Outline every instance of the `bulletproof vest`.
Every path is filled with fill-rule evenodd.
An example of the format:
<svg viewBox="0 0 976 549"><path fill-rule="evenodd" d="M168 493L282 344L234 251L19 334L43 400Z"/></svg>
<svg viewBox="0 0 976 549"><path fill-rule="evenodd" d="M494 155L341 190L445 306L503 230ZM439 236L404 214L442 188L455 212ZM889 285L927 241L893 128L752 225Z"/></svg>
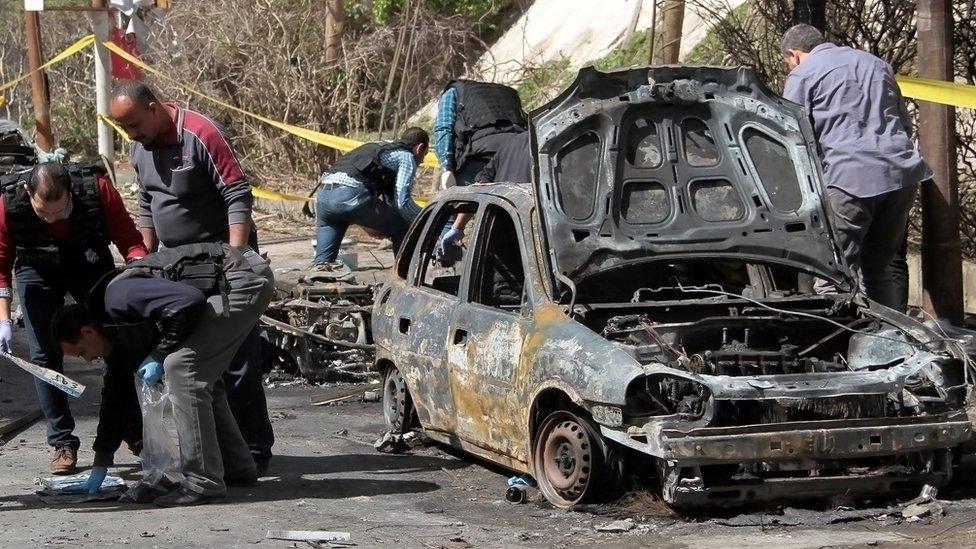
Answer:
<svg viewBox="0 0 976 549"><path fill-rule="evenodd" d="M513 126L523 130L528 126L517 91L506 85L466 80L457 80L448 84L445 90L451 87L455 89L457 96L454 127L454 155L456 168L462 166L467 158L473 153L494 151L479 151L473 146L475 142L487 136L514 131Z"/></svg>
<svg viewBox="0 0 976 549"><path fill-rule="evenodd" d="M120 322L110 318L105 312L104 298L106 287L122 270L114 269L102 277L89 292L86 303L86 307L93 319L99 326L99 331L112 343L113 347L121 348L139 354L148 355L156 346L160 333L157 324L149 319L141 322Z"/></svg>
<svg viewBox="0 0 976 549"><path fill-rule="evenodd" d="M71 181L71 196L72 210L68 219L70 229L67 238L55 239L45 230L45 224L34 211L26 184L33 172L27 171L0 178L0 187L3 193L7 229L15 248L15 261L17 266L110 270L114 265L105 228L96 175L104 172L99 166L88 163L75 163L66 165Z"/></svg>
<svg viewBox="0 0 976 549"><path fill-rule="evenodd" d="M152 276L183 283L201 290L207 297L221 293L226 294L228 287L224 271L224 261L226 253L223 244L207 242L182 245L162 250L130 263L126 270L140 270L148 273Z"/></svg>
<svg viewBox="0 0 976 549"><path fill-rule="evenodd" d="M399 149L411 152L411 145L400 141L392 142L373 142L364 144L344 155L328 169L328 173L344 173L361 182L376 196L382 195L393 196L397 174L395 170L384 167L380 161L380 155L384 152Z"/></svg>

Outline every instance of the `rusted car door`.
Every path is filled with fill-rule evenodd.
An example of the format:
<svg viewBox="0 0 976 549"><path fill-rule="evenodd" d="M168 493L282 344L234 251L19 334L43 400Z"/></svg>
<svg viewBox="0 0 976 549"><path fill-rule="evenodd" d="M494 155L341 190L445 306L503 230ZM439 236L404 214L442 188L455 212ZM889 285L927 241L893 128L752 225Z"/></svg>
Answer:
<svg viewBox="0 0 976 549"><path fill-rule="evenodd" d="M523 307L526 302L525 254L515 213L500 202L487 205L476 233L466 297L458 307L449 335L447 356L453 375L453 393L457 415L456 434L472 444L525 462L524 427L520 420L525 401L515 383L517 369L527 323L523 315Z"/></svg>
<svg viewBox="0 0 976 549"><path fill-rule="evenodd" d="M397 298L392 320L396 325L396 335L399 339L400 358L411 366L404 371L420 420L427 428L449 432L454 432L455 416L451 378L447 364L445 347L452 318L459 303L459 296L462 289L468 254L464 248L458 248L461 257L449 265L440 259L439 242L442 230L458 213L476 213L477 203L456 201L443 204L435 214L415 252L416 256L409 282Z"/></svg>

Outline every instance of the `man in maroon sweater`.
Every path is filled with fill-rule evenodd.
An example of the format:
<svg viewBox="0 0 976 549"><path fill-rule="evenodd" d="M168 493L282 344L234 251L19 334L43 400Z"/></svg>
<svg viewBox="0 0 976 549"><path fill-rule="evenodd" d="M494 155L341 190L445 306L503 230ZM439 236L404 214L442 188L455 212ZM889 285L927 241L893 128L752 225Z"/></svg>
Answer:
<svg viewBox="0 0 976 549"><path fill-rule="evenodd" d="M118 193L98 165L61 163L40 163L33 170L1 177L2 199L0 203L0 351L10 352L13 324L11 320L12 273L23 313L32 362L62 372L62 354L49 333L53 314L63 305L66 293L83 303L90 288L105 274L114 269L114 261L108 246L112 242L127 261L144 257L148 252ZM39 403L47 421L47 441L55 449L50 471L55 474L72 474L76 468L79 439L73 433L74 423L65 394L39 380L36 385ZM141 422L134 390L130 399L132 419L126 439L133 449L141 439Z"/></svg>

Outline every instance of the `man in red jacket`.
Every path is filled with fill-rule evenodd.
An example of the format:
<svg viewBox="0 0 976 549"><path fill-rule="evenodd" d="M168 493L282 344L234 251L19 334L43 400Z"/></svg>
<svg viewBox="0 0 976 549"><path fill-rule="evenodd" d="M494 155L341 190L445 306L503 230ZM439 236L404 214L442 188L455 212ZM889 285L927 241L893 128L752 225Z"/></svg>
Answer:
<svg viewBox="0 0 976 549"><path fill-rule="evenodd" d="M112 242L127 261L146 256L148 252L118 193L99 166L90 164L63 164L51 162L37 165L32 170L0 177L2 196L0 203L0 351L10 353L13 327L10 314L12 297L11 280L13 274L28 336L31 361L59 372L63 371L62 355L50 332L52 316L63 304L66 293L83 303L89 290L106 273L114 269L114 261L108 244ZM47 421L47 441L55 450L51 465L52 474L75 473L79 440L73 433L74 422L65 394L45 383L38 381L36 387L39 403ZM132 416L126 439L135 452L141 437L141 422L134 390L129 401Z"/></svg>

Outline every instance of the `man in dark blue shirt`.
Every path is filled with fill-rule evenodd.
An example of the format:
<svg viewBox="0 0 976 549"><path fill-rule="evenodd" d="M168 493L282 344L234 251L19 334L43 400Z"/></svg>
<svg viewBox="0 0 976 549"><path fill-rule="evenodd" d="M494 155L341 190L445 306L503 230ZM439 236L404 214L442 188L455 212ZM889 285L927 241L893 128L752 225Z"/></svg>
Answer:
<svg viewBox="0 0 976 549"><path fill-rule="evenodd" d="M179 489L154 500L158 506L198 505L224 496L227 481L254 483L258 471L227 402L222 375L273 295L273 280L267 263L251 250L244 255L228 244L196 244L177 247L148 256L99 284L89 297L87 309L76 307L63 309L53 323L54 335L64 353L90 360L112 356L119 352L146 353L142 364L108 374L96 442L96 459L87 488L97 492L118 447L119 433L113 421L116 392L113 387L131 383L133 370L147 385L156 384L164 377L173 401L184 479Z"/></svg>
<svg viewBox="0 0 976 549"><path fill-rule="evenodd" d="M827 187L826 194L833 215L831 220L837 242L851 269L859 275L862 289L870 299L891 307L904 309L907 276L892 278L892 264L904 242L908 216L920 182L930 179L933 175L912 142L908 132L910 126L891 66L870 53L826 42L820 31L810 25L800 24L789 29L782 38L781 51L791 70L785 85L784 97L804 106L809 114L819 145ZM817 291L828 291L827 284L820 282Z"/></svg>

